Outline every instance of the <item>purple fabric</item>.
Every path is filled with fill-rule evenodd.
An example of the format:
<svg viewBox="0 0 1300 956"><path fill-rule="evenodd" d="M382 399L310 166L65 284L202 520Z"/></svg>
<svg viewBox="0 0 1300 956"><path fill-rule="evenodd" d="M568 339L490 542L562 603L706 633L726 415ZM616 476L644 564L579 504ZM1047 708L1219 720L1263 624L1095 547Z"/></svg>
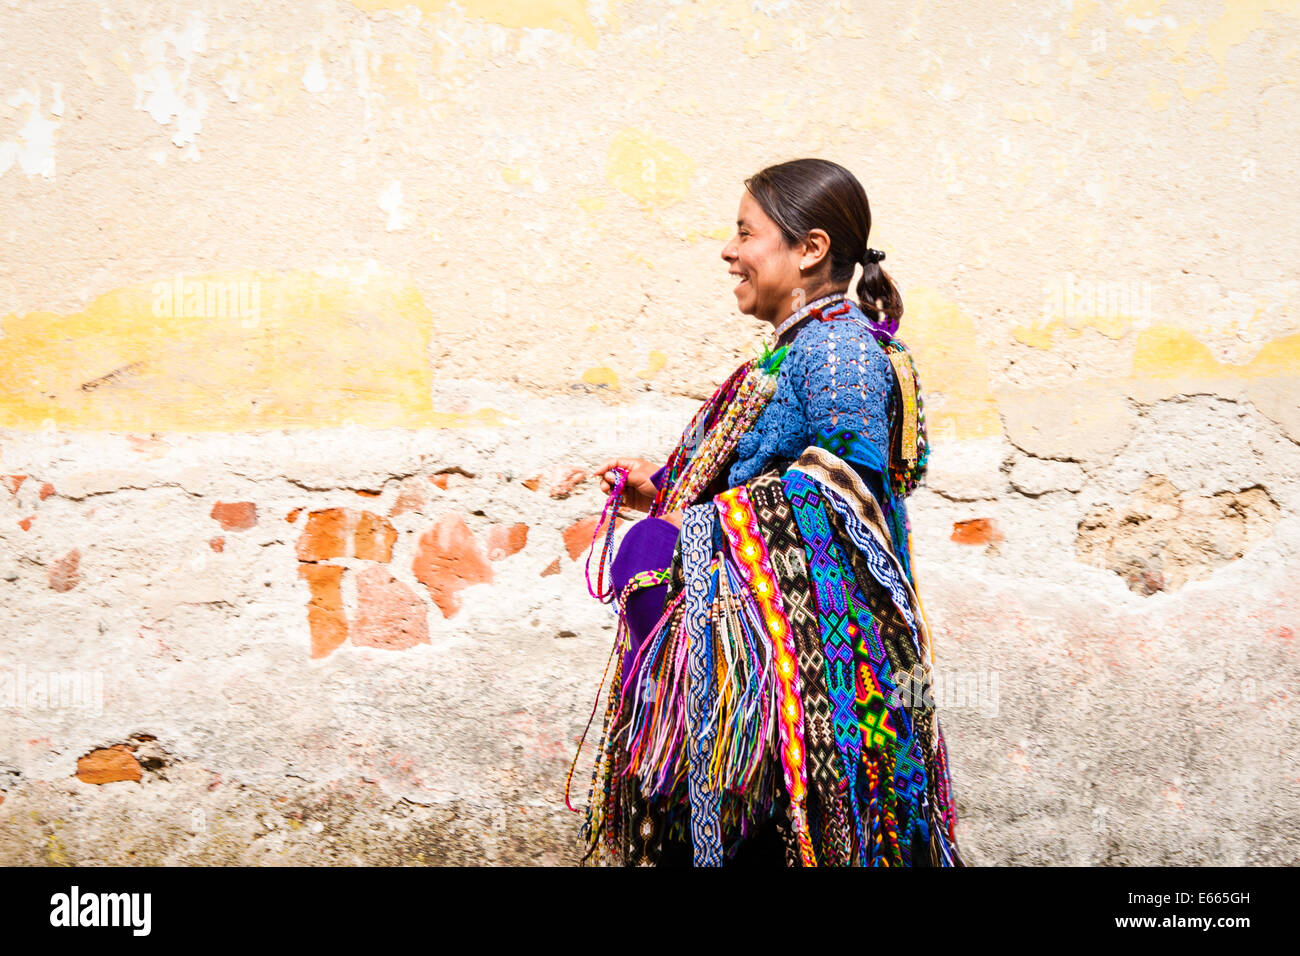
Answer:
<svg viewBox="0 0 1300 956"><path fill-rule="evenodd" d="M651 476L651 481L658 490L660 488L667 467L666 465L662 467Z"/></svg>
<svg viewBox="0 0 1300 956"><path fill-rule="evenodd" d="M611 565L611 581L619 594L634 575L644 570L657 570L670 567L679 531L673 523L661 518L645 518L633 524L624 537ZM663 613L667 591L667 583L651 587L635 589L629 597L626 606L626 617L630 638L631 650L625 654L622 664L623 681L625 685L630 675L630 668L637 651Z"/></svg>

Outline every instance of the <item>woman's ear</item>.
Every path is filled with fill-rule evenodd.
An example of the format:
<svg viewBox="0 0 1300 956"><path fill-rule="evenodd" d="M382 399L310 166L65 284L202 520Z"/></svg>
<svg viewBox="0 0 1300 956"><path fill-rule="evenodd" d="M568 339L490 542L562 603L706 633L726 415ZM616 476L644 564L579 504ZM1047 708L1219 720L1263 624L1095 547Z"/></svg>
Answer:
<svg viewBox="0 0 1300 956"><path fill-rule="evenodd" d="M804 251L803 258L808 261L810 266L814 260L819 262L829 254L830 246L830 236L823 230L818 228L810 231L803 241L803 247Z"/></svg>

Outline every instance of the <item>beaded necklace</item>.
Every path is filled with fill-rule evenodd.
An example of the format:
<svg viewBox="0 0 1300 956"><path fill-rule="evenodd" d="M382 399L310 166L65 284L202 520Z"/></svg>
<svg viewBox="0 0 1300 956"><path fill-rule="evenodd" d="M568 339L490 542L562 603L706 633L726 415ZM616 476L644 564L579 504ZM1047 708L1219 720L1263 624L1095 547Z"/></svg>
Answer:
<svg viewBox="0 0 1300 956"><path fill-rule="evenodd" d="M742 365L697 412L665 467L664 478L650 512L651 517L690 506L709 485L729 456L740 437L752 427L775 392L779 369L790 346L773 347L765 344L762 356ZM775 339L811 316L824 314L828 307L849 301L845 293L837 292L815 299L785 319L775 330Z"/></svg>

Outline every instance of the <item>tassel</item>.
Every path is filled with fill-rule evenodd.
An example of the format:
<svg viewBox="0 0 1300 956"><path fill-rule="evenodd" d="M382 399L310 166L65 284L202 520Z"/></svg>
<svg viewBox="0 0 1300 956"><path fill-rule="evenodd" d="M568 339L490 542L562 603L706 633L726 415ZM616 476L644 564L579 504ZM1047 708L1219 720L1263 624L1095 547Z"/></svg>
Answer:
<svg viewBox="0 0 1300 956"><path fill-rule="evenodd" d="M788 353L789 346L785 345L773 350L768 342L763 342L761 354L758 359L758 365L768 375L775 376L779 371L780 367Z"/></svg>
<svg viewBox="0 0 1300 956"><path fill-rule="evenodd" d="M929 834L929 838L927 842L929 866L934 867L939 867L943 865L942 855L939 844L939 840L937 830L933 825L928 828Z"/></svg>
<svg viewBox="0 0 1300 956"><path fill-rule="evenodd" d="M720 690L713 714L713 724L719 728L710 763L711 784L721 790L744 792L752 785L762 761L775 724L770 658L762 653L767 640L757 609L730 559L724 558L719 569L719 578L713 611L714 633L722 650L718 680Z"/></svg>

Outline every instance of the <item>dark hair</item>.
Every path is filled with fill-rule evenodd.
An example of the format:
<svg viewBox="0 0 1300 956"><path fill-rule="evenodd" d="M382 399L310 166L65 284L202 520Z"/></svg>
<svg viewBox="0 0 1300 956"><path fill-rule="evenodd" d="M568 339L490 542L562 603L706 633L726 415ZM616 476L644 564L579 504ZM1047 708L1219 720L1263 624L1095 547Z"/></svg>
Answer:
<svg viewBox="0 0 1300 956"><path fill-rule="evenodd" d="M856 265L862 264L864 271L856 289L860 307L865 315L876 324L896 331L903 314L903 303L897 288L878 262L868 261L867 251L871 220L870 208L865 190L853 173L833 162L814 158L802 158L770 166L744 181L745 186L765 212L779 227L788 246L802 241L814 227L824 230L830 239L831 281L838 283L850 281Z"/></svg>

